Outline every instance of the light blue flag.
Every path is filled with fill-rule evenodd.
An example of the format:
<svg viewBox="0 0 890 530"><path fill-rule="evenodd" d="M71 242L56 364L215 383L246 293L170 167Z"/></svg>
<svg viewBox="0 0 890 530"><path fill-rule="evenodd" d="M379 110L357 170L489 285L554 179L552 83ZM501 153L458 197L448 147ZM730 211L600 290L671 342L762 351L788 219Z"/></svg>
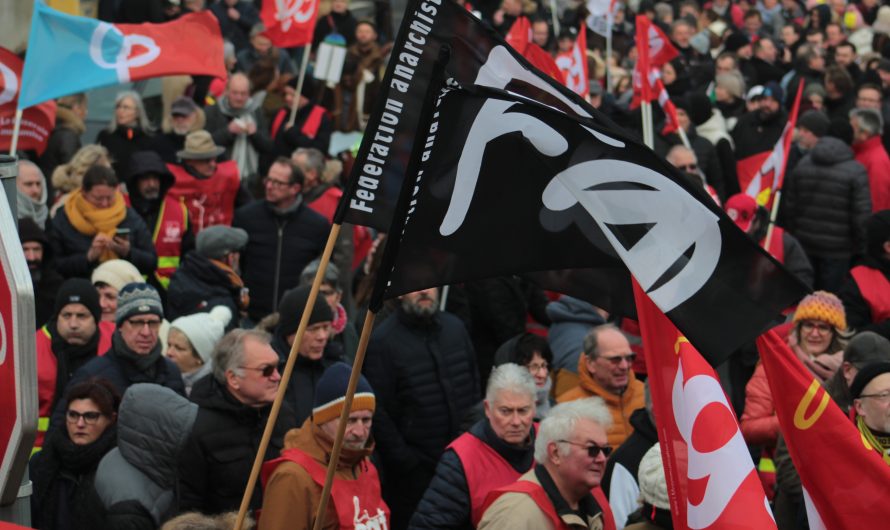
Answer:
<svg viewBox="0 0 890 530"><path fill-rule="evenodd" d="M112 85L128 81L128 69L125 63L126 51L124 35L114 25L88 18L69 15L50 8L39 0L35 2L26 58L24 65L18 108L23 109L54 98L81 92L98 87Z"/></svg>

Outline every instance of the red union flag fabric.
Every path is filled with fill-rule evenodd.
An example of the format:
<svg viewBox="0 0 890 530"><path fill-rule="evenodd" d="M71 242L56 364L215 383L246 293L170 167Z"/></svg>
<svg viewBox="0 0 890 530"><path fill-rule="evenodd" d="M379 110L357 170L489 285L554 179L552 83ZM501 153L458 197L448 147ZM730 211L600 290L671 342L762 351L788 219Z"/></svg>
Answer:
<svg viewBox="0 0 890 530"><path fill-rule="evenodd" d="M810 529L853 530L872 528L887 528L890 520L890 504L885 497L890 478L890 469L874 449L867 445L856 427L834 403L825 391L775 332L771 331L756 340L769 383L781 429L790 454L801 478Z"/></svg>
<svg viewBox="0 0 890 530"><path fill-rule="evenodd" d="M522 54L525 59L534 66L560 83L565 84L565 77L551 55L535 43L527 43L524 51Z"/></svg>
<svg viewBox="0 0 890 530"><path fill-rule="evenodd" d="M526 49L531 41L531 24L528 18L524 16L519 16L515 21L511 27L505 38L508 44L521 54L525 55Z"/></svg>
<svg viewBox="0 0 890 530"><path fill-rule="evenodd" d="M262 4L261 17L263 23L267 28L265 34L276 47L297 47L312 44L318 9L319 0L263 0Z"/></svg>
<svg viewBox="0 0 890 530"><path fill-rule="evenodd" d="M730 405L713 369L649 298L634 280L633 285L657 426L664 462L674 528L705 529L713 530L776 529L764 491Z"/></svg>
<svg viewBox="0 0 890 530"><path fill-rule="evenodd" d="M587 57L586 52L587 48L586 33L586 29L582 23L579 31L578 36L571 50L561 53L556 57L555 62L565 78L565 86L585 98L589 93L589 74Z"/></svg>
<svg viewBox="0 0 890 530"><path fill-rule="evenodd" d="M638 54L642 53L642 48L645 47L648 59L648 66L651 68L657 68L679 56L678 50L673 46L668 38L663 31L646 17L642 15L637 15L636 20L637 27L636 40L638 50Z"/></svg>
<svg viewBox="0 0 890 530"><path fill-rule="evenodd" d="M11 147L14 128L14 121L20 88L23 63L20 58L8 50L0 47L0 150L7 153ZM19 132L18 149L25 150L33 150L41 155L46 148L48 138L55 125L56 102L49 101L24 109Z"/></svg>

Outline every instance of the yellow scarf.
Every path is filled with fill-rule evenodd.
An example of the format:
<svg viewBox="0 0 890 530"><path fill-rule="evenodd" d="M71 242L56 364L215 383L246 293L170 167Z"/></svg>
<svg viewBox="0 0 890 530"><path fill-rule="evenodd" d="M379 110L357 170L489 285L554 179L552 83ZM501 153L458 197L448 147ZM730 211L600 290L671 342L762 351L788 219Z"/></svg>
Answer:
<svg viewBox="0 0 890 530"><path fill-rule="evenodd" d="M114 236L116 228L126 218L126 205L121 192L116 192L113 204L107 208L98 208L87 201L83 196L82 189L75 190L65 203L64 208L66 214L73 227L79 232L88 236L94 236L99 233L104 234L110 238ZM105 248L98 261L103 262L120 257L109 248Z"/></svg>
<svg viewBox="0 0 890 530"><path fill-rule="evenodd" d="M886 464L890 465L890 455L888 455L888 448L874 435L869 427L865 423L863 416L857 416L856 421L857 427L865 440L867 441L869 445L879 453Z"/></svg>

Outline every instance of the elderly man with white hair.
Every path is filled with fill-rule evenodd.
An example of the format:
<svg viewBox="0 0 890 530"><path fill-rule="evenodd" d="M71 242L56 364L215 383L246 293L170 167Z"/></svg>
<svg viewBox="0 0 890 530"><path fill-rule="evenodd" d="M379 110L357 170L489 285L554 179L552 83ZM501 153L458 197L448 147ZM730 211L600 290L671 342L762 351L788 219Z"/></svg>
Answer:
<svg viewBox="0 0 890 530"><path fill-rule="evenodd" d="M488 529L534 530L549 529L600 529L614 526L605 497L598 488L604 471L606 460L612 448L608 445L606 431L612 420L601 398L594 397L560 404L553 408L547 418L542 421L535 442L535 467L523 475L514 483L494 491L486 499L483 516L478 526L479 530Z"/></svg>
<svg viewBox="0 0 890 530"><path fill-rule="evenodd" d="M409 528L471 529L476 527L483 513L482 508L487 495L494 490L514 482L534 465L535 430L533 422L535 416L536 386L529 370L512 362L494 368L489 378L484 403L485 417L450 444L438 462L436 473L412 517Z"/></svg>

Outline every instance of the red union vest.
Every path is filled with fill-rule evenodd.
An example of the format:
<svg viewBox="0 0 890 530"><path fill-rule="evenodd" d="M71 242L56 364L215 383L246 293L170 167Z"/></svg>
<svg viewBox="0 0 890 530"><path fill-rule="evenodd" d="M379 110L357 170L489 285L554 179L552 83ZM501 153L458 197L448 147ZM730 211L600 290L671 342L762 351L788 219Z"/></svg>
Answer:
<svg viewBox="0 0 890 530"><path fill-rule="evenodd" d="M360 464L361 472L356 480L334 479L331 491L331 497L339 522L339 529L344 530L388 530L390 523L390 512L381 495L379 478L376 468L367 458ZM296 448L282 450L281 457L265 463L262 469L262 483L264 487L277 466L288 461L296 463L305 469L320 488L324 486L326 475L326 469L306 453Z"/></svg>
<svg viewBox="0 0 890 530"><path fill-rule="evenodd" d="M321 124L322 119L327 113L326 109L318 105L313 105L312 109L301 127L301 133L312 140L316 137ZM275 138L289 114L290 110L286 108L279 110L273 121L270 132L272 138Z"/></svg>
<svg viewBox="0 0 890 530"><path fill-rule="evenodd" d="M481 514L485 512L500 496L506 493L522 493L528 495L543 512L557 530L569 530L568 524L558 515L552 502L542 486L526 480L517 480L516 482L494 490L488 494L482 507ZM590 491L602 511L604 530L616 530L616 525L606 496L599 485Z"/></svg>
<svg viewBox="0 0 890 530"><path fill-rule="evenodd" d="M57 358L52 349L52 337L46 325L36 331L36 354L37 366L39 415L37 436L33 452L39 450L42 446L52 412L55 398L58 363ZM116 328L114 322L100 321L98 328L100 336L97 348L97 356L103 356L111 347L111 339Z"/></svg>
<svg viewBox="0 0 890 530"><path fill-rule="evenodd" d="M234 204L240 185L240 179L236 163L232 160L218 163L217 170L210 179L197 179L186 171L181 165L167 164L168 168L175 177L175 184L168 192L167 197L177 200L181 198L185 201L192 223L192 230L196 234L206 227L217 225L231 225L234 212Z"/></svg>
<svg viewBox="0 0 890 530"><path fill-rule="evenodd" d="M189 229L187 209L183 198L175 199L166 197L162 204L152 238L158 257L157 268L154 274L162 288L167 289L172 276L178 267L180 262L181 244L184 232Z"/></svg>
<svg viewBox="0 0 890 530"><path fill-rule="evenodd" d="M861 293L863 298L870 308L872 323L876 323L881 322L890 318L890 284L882 272L876 269L861 265L853 268L850 272Z"/></svg>

